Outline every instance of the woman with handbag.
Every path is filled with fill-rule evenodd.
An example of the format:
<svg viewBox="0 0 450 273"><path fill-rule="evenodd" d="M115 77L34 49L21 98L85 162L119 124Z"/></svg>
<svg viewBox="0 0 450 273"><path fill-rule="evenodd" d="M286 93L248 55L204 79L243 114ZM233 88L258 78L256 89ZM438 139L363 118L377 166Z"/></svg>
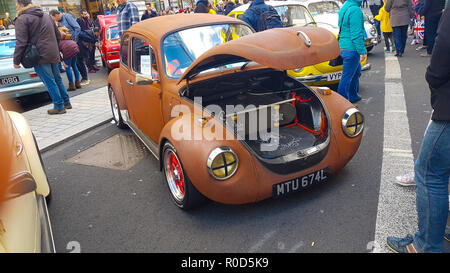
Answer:
<svg viewBox="0 0 450 273"><path fill-rule="evenodd" d="M14 68L20 68L20 63L26 68L34 67L35 71L43 82L48 91L53 103L53 108L47 111L50 115L66 113L66 109L71 109L70 99L61 77L58 65L60 58L58 44L60 40L60 33L50 16L44 13L39 6L31 4L31 0L17 0L16 7L18 14L15 22L16 44L14 55Z"/></svg>

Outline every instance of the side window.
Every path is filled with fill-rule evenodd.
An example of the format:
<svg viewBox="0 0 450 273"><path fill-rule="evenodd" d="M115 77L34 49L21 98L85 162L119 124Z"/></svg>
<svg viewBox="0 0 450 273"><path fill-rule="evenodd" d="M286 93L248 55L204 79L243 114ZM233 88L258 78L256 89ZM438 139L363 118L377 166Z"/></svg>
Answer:
<svg viewBox="0 0 450 273"><path fill-rule="evenodd" d="M129 40L130 40L128 35L127 35L122 38L122 39L120 51L121 61L124 66L128 67L128 56Z"/></svg>
<svg viewBox="0 0 450 273"><path fill-rule="evenodd" d="M137 73L150 76L154 79L158 79L158 72L155 55L153 50L149 44L149 43L141 39L137 38L132 38L132 69Z"/></svg>

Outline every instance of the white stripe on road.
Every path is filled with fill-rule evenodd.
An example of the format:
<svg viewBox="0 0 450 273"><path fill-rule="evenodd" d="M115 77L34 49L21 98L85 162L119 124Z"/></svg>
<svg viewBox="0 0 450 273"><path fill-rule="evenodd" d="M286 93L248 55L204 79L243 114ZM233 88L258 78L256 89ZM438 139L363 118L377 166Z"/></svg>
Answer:
<svg viewBox="0 0 450 273"><path fill-rule="evenodd" d="M417 229L417 216L415 202L415 187L405 188L393 183L395 177L413 171L414 167L410 133L403 85L401 79L401 74L400 65L397 59L390 54L386 54L385 61L386 72L385 79L385 98L383 155L380 187L375 234L375 242L373 245L373 252L389 252L386 246L386 240L387 236L404 237L408 234L413 234Z"/></svg>

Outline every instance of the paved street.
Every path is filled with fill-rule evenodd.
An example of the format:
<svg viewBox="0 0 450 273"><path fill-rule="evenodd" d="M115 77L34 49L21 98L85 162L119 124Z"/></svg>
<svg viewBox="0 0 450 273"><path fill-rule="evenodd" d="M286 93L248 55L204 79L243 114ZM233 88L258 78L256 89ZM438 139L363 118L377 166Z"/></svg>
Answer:
<svg viewBox="0 0 450 273"><path fill-rule="evenodd" d="M425 68L430 59L420 58L414 47L408 46L404 57L400 59L384 54L382 46L377 46L369 56L372 69L362 75L360 95L364 99L356 104L366 117L366 126L361 147L345 169L326 183L285 198L268 200L253 204L234 206L209 202L198 209L186 213L173 205L157 160L143 148L129 130L120 130L108 122L55 146L50 145L42 155L52 191L52 201L49 207L57 252L69 252L74 249L83 252L280 252L386 252L385 236L397 235L402 236L416 231L415 191L392 184L394 177L412 170L430 114L429 90L424 79ZM108 145L116 145L129 158L113 159ZM100 92L106 101L104 90L98 88L91 92ZM450 245L445 242L445 252L450 252ZM74 94L73 101L90 92L78 96ZM103 108L110 107L107 100ZM45 136L37 142L44 143Z"/></svg>

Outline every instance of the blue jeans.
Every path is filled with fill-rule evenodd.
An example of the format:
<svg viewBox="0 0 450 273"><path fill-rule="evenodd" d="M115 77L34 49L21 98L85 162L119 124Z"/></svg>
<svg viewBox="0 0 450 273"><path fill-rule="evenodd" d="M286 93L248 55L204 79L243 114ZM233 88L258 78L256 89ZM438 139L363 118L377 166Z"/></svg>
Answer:
<svg viewBox="0 0 450 273"><path fill-rule="evenodd" d="M341 49L341 53L340 54L343 59L343 70L341 79L339 85L338 89L338 93L351 102L357 101L360 98L358 94L359 88L359 79L361 75L361 71L360 56L356 50Z"/></svg>
<svg viewBox="0 0 450 273"><path fill-rule="evenodd" d="M67 69L66 67L66 72L69 83L74 83L73 76L74 73L75 79L77 81L81 80L80 79L80 74L77 65L77 58L76 56L71 59L65 61L65 63L68 67ZM73 70L73 75L72 72L72 68Z"/></svg>
<svg viewBox="0 0 450 273"><path fill-rule="evenodd" d="M403 26L393 27L393 31L394 41L396 49L396 52L399 54L403 54L405 49L407 39L408 25Z"/></svg>
<svg viewBox="0 0 450 273"><path fill-rule="evenodd" d="M54 105L54 109L63 109L65 105L70 103L69 95L66 89L62 80L58 66L58 64L39 64L33 68L43 82L47 89Z"/></svg>
<svg viewBox="0 0 450 273"><path fill-rule="evenodd" d="M417 184L416 195L419 231L414 235L414 245L424 252L441 252L442 250L449 206L448 195L448 186L450 174L450 122L433 121L429 126L424 137L418 158L415 163L415 183Z"/></svg>

